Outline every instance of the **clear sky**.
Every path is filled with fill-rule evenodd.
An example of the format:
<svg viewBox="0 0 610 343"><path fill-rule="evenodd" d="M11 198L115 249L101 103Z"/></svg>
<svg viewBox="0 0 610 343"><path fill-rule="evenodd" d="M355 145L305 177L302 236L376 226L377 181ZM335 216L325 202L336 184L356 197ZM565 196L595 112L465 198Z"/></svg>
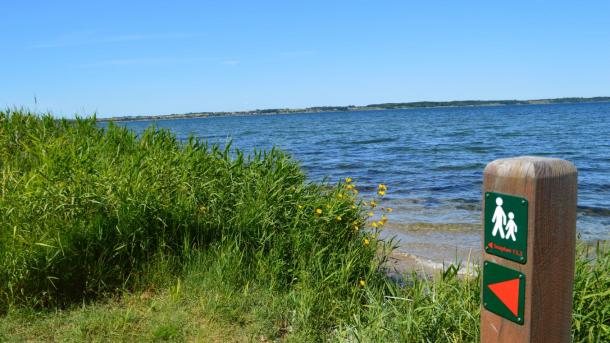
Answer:
<svg viewBox="0 0 610 343"><path fill-rule="evenodd" d="M86 115L95 112L100 116L159 114L325 105L341 105L430 100L501 99L523 99L574 96L610 96L610 1L604 1L306 1L129 1L24 1L0 2L0 107L24 107L38 111L50 111L58 116Z"/></svg>

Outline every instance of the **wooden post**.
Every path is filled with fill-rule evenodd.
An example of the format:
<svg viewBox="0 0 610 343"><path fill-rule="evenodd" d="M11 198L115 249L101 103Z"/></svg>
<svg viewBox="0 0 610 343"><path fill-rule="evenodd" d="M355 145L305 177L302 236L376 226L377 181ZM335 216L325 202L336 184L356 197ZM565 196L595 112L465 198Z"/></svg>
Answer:
<svg viewBox="0 0 610 343"><path fill-rule="evenodd" d="M571 332L572 299L575 257L577 187L577 170L572 163L561 159L533 157L517 157L496 160L488 164L484 171L483 194L483 279L481 313L481 342L513 343L518 342L557 343L570 341ZM508 235L516 235L516 241ZM516 300L515 295L524 297ZM504 237L502 238L499 231L503 231ZM525 248L522 252L518 244Z"/></svg>

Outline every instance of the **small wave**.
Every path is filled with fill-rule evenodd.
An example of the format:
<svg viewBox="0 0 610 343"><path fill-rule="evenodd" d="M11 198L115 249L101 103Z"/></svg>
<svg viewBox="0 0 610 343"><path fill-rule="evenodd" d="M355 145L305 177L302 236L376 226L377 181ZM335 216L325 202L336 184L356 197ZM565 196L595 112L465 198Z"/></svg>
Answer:
<svg viewBox="0 0 610 343"><path fill-rule="evenodd" d="M460 185L440 185L442 186L438 186L428 187L426 190L435 192L451 190L464 188Z"/></svg>
<svg viewBox="0 0 610 343"><path fill-rule="evenodd" d="M349 163L343 162L345 163L338 163L336 166L336 168L340 169L344 169L351 170L361 167L361 165L353 163Z"/></svg>
<svg viewBox="0 0 610 343"><path fill-rule="evenodd" d="M459 203L455 205L456 210L457 209L469 211L476 211L481 209L480 205L477 203Z"/></svg>
<svg viewBox="0 0 610 343"><path fill-rule="evenodd" d="M459 232L472 232L481 231L481 224L463 223L433 223L425 222L403 223L393 223L389 222L386 227L389 229L404 231L439 231L444 232L448 231Z"/></svg>
<svg viewBox="0 0 610 343"><path fill-rule="evenodd" d="M589 215L602 216L610 216L610 209L597 207L585 206L578 206L577 210L579 214Z"/></svg>
<svg viewBox="0 0 610 343"><path fill-rule="evenodd" d="M355 141L351 142L354 144L362 144L360 145L366 144L385 143L393 142L398 140L398 138L396 137L389 137L385 138L380 138L367 140Z"/></svg>
<svg viewBox="0 0 610 343"><path fill-rule="evenodd" d="M492 151L496 149L494 147L482 146L471 146L467 147L464 147L465 150L470 152L477 153L486 153Z"/></svg>
<svg viewBox="0 0 610 343"><path fill-rule="evenodd" d="M238 134L243 135L248 135L259 134L260 132L261 131L250 130L246 130Z"/></svg>
<svg viewBox="0 0 610 343"><path fill-rule="evenodd" d="M485 166L485 164L481 163L466 163L468 164L456 165L442 165L434 168L433 170L438 171L451 171L472 170L482 170Z"/></svg>

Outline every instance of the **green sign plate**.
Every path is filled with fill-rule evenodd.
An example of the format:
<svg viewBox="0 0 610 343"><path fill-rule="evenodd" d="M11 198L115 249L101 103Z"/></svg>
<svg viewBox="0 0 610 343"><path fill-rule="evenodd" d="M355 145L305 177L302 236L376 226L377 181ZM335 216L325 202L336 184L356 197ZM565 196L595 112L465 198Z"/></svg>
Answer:
<svg viewBox="0 0 610 343"><path fill-rule="evenodd" d="M528 201L524 198L511 195L492 192L485 192L484 238L485 250L488 254L492 254L506 259L525 264L527 260L528 213Z"/></svg>
<svg viewBox="0 0 610 343"><path fill-rule="evenodd" d="M520 272L489 261L485 261L483 271L483 305L485 309L518 324L523 325L524 321L525 291L525 285L526 279L524 274Z"/></svg>

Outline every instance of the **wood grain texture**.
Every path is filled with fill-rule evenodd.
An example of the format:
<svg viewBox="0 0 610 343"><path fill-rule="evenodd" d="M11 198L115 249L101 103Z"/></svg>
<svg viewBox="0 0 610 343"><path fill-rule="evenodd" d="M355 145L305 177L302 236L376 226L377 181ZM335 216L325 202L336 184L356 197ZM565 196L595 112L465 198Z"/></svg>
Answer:
<svg viewBox="0 0 610 343"><path fill-rule="evenodd" d="M481 305L481 342L512 342L561 343L570 341L576 231L577 171L574 165L567 161L558 159L527 156L496 160L488 164L484 171L483 196L487 192L496 192L525 197L529 201L527 261L524 265L488 254L483 250L483 260L495 262L524 273L526 277L524 324L519 325L488 311Z"/></svg>

